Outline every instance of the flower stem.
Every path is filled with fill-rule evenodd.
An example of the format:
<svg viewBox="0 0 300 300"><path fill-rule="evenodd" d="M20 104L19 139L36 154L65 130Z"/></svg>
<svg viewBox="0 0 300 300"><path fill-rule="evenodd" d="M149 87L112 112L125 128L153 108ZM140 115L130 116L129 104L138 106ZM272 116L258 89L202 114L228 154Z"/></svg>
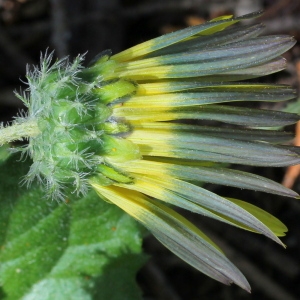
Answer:
<svg viewBox="0 0 300 300"><path fill-rule="evenodd" d="M28 120L28 121L20 123L16 123L10 126L3 128L0 129L0 146L1 146L10 142L18 140L23 140L24 138L33 137L37 136L40 132L36 120Z"/></svg>

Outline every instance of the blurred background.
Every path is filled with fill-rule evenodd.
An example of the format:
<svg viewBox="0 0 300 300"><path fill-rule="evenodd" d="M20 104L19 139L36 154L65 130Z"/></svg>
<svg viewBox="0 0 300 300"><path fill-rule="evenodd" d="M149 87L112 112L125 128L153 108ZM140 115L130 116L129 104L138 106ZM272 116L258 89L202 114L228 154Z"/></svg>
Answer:
<svg viewBox="0 0 300 300"><path fill-rule="evenodd" d="M86 51L87 62L104 49L111 49L115 53L136 44L157 36L206 21L224 14L240 15L263 9L266 13L256 21L266 23L265 34L290 34L300 41L300 0L292 0L150 0L0 0L0 121L7 122L22 108L22 104L14 95L13 91L24 87L25 74L27 64L38 64L42 52L55 50L55 56L60 58L69 54L71 58ZM149 261L139 273L137 279L143 291L145 300L153 300L240 299L300 300L300 207L299 200L282 198L258 192L252 192L224 187L210 185L206 187L223 196L228 196L246 200L274 214L288 226L290 232L282 240L287 246L286 250L263 237L247 232L186 212L182 212L223 248L227 256L238 266L248 279L252 287L251 295L234 286L228 287L211 280L183 262L172 254L153 238L149 236L145 241L144 250L151 255ZM258 80L262 82L273 82L292 85L299 93L300 79L300 47L298 43L292 50L285 54L288 63L286 71ZM244 171L252 172L280 182L288 170L283 169L243 167ZM285 108L285 104L256 104L256 107L281 110ZM296 174L291 182L295 191L300 192L300 182L296 177L298 170L293 169L291 174ZM292 125L288 130L296 130Z"/></svg>

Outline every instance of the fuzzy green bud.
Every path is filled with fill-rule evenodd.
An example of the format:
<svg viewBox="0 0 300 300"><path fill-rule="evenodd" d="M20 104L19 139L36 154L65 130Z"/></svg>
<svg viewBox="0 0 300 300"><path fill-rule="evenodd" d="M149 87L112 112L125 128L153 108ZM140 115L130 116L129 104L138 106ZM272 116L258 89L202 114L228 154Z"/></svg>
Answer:
<svg viewBox="0 0 300 300"><path fill-rule="evenodd" d="M25 179L28 184L36 178L45 186L49 196L56 199L64 199L66 194L73 193L78 195L87 193L89 179L96 176L103 178L103 183L113 182L128 183L132 181L129 177L114 169L110 163L139 158L139 148L129 141L124 140L120 135L130 132L130 126L124 122L114 118L110 103L119 102L135 92L136 86L132 82L113 77L115 62L109 59L109 53L105 52L88 68L82 68L83 56L79 56L71 63L67 58L57 61L51 66L52 54L48 57L42 57L40 68L35 68L27 74L29 88L25 91L24 96L18 95L28 108L28 116L18 118L13 128L8 129L22 132L18 137L14 136L9 140L15 140L25 136L29 138L29 145L22 151L27 151L34 161Z"/></svg>

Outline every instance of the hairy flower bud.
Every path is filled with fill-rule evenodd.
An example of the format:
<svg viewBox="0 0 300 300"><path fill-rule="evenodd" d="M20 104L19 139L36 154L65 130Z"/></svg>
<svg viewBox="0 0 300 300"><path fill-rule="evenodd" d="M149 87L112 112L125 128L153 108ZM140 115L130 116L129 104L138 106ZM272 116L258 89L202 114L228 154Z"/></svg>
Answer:
<svg viewBox="0 0 300 300"><path fill-rule="evenodd" d="M25 179L29 183L37 177L46 187L48 196L54 199L64 199L66 193L86 194L88 187L88 178L101 174L109 179L124 182L124 176L127 183L131 179L119 173L111 167L103 165L106 157L126 156L130 159L139 157L139 149L129 141L118 142L118 135L124 135L130 131L130 126L114 117L110 103L115 103L135 93L136 87L135 83L117 78L113 78L114 63L110 60L106 51L90 68L82 68L83 56L79 56L71 63L67 58L57 61L51 66L52 54L41 58L41 67L27 73L29 87L25 92L25 97L19 96L28 107L28 116L17 121L25 123L29 120L35 120L39 134L29 137L29 145L23 150L28 152L33 159L33 163Z"/></svg>

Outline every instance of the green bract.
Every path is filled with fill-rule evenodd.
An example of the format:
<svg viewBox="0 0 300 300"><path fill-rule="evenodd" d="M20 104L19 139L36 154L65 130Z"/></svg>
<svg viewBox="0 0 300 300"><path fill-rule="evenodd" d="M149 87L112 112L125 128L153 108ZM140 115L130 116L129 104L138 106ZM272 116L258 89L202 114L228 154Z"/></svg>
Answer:
<svg viewBox="0 0 300 300"><path fill-rule="evenodd" d="M28 183L37 178L45 185L47 193L51 198L64 200L68 191L80 195L85 195L88 190L88 178L95 175L104 184L110 184L112 179L121 182L131 182L130 178L117 172L112 168L103 164L105 156L113 151L121 151L132 158L138 158L139 153L138 148L128 141L116 144L114 140L110 139L109 135L130 132L130 126L124 122L117 122L112 116L112 108L109 103L124 96L131 94L136 88L134 83L111 78L114 67L114 62L110 61L107 50L91 68L86 69L82 67L83 56L79 56L71 63L67 58L57 61L51 66L52 54L41 58L41 66L27 73L29 87L21 98L28 108L28 117L18 119L19 123L28 123L27 119L37 121L37 133L29 139L29 145L22 151L28 151L34 161L25 179Z"/></svg>

